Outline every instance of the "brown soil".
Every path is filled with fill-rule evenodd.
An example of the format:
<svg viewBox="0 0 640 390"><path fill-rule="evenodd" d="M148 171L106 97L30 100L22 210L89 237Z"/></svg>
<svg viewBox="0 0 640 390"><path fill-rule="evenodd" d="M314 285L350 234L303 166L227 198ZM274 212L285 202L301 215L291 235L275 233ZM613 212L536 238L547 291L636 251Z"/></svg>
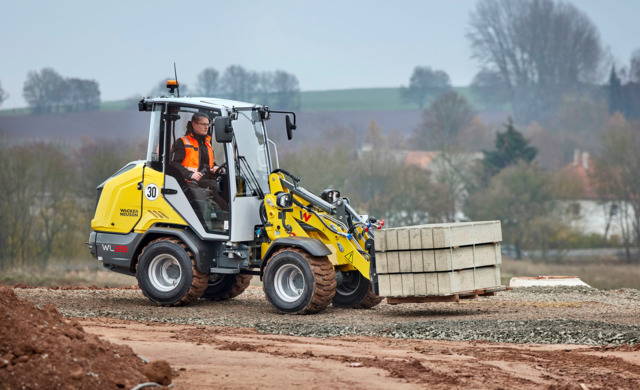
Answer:
<svg viewBox="0 0 640 390"><path fill-rule="evenodd" d="M284 388L413 389L506 389L640 389L640 343L633 345L587 347L583 345L545 344L514 344L479 341L462 342L361 336L324 338L275 335L236 325L214 326L193 322L188 325L176 323L219 318L244 326L256 318L275 327L272 332L292 324L321 326L336 324L396 323L445 317L440 324L477 317L485 318L512 319L559 317L601 318L603 327L609 322L637 325L637 303L633 300L599 302L600 298L611 293L583 295L580 302L557 301L563 294L541 295L522 293L451 304L428 306L380 304L375 310L349 310L331 308L317 316L282 316L268 305L260 289L250 288L238 298L218 303L199 301L188 307L164 308L147 301L138 290L125 289L54 290L50 289L17 289L15 293L43 306L39 309L23 300L17 300L10 289L0 289L0 389L27 388L130 388L143 381L168 379L172 373L167 364L174 368L172 381L176 389L280 389ZM146 364L134 354L166 361L158 379L144 376ZM56 303L64 313L88 318L66 320L49 303ZM145 316L161 322L144 321Z"/></svg>
<svg viewBox="0 0 640 390"><path fill-rule="evenodd" d="M46 305L41 308L17 297L11 288L0 286L0 389L129 389L141 383L154 382L169 385L172 379L172 369L166 361L158 361L147 364L128 346L112 344L86 332L78 321L65 319L53 305Z"/></svg>
<svg viewBox="0 0 640 390"><path fill-rule="evenodd" d="M452 388L487 389L515 388L524 389L640 389L640 350L635 346L586 348L582 346L501 344L485 342L458 342L394 339L374 337L359 337L322 339L261 334L253 329L135 322L102 318L81 321L86 330L112 342L125 343L142 355L163 357L174 367L179 369L179 376L173 380L176 389L241 389L248 388L277 389L297 387L318 389L331 388L370 389L448 389Z"/></svg>

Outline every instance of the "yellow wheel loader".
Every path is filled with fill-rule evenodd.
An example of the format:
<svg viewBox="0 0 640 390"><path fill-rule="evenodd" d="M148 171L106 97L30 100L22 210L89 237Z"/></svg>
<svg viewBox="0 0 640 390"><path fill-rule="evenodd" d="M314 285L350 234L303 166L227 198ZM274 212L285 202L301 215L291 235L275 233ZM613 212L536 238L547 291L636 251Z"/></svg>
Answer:
<svg viewBox="0 0 640 390"><path fill-rule="evenodd" d="M276 145L269 139L266 124L273 116L284 116L288 139L297 126L294 112L274 111L265 106L218 99L173 96L177 82L170 82L170 96L141 99L138 110L151 114L146 159L128 164L97 187L97 203L88 245L92 254L107 269L136 277L141 290L150 300L164 306L181 305L197 299L226 300L241 294L248 286L253 275L261 277L267 301L281 313L318 313L330 305L349 308L370 308L381 302L377 288L373 231L385 222L358 214L337 190L327 189L320 196L305 190L295 176L279 168ZM175 142L184 135L192 117L197 113L207 116L213 125L209 129L216 167L214 185L204 188L187 181L172 157Z"/></svg>

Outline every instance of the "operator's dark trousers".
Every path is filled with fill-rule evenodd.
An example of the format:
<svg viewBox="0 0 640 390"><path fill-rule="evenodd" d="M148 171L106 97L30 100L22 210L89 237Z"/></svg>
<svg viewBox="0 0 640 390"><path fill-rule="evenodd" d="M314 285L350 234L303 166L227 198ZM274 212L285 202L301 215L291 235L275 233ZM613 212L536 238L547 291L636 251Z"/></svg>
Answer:
<svg viewBox="0 0 640 390"><path fill-rule="evenodd" d="M206 179L200 179L202 180L188 182L187 184L195 201L201 201L203 202L210 198L224 211L229 211L229 205L227 201L218 193L217 188L216 182L214 180Z"/></svg>

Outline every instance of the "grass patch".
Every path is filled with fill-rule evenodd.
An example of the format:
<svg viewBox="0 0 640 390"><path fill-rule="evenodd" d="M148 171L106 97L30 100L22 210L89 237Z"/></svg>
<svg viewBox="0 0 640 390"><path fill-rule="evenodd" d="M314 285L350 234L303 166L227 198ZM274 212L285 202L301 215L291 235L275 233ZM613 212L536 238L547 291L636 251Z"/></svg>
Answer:
<svg viewBox="0 0 640 390"><path fill-rule="evenodd" d="M32 286L52 287L57 286L81 286L88 287L92 286L103 287L117 287L137 285L137 281L134 277L108 271L102 268L99 262L94 260L79 259L66 262L58 261L53 262L44 269L32 267L19 267L3 270L0 279L0 283L5 285L22 284Z"/></svg>
<svg viewBox="0 0 640 390"><path fill-rule="evenodd" d="M353 89L301 92L301 110L306 111L347 111L370 110L405 110L416 109L419 107L414 103L408 103L403 101L400 94L400 88L363 88L361 89ZM455 87L454 90L467 98L472 105L474 104L469 87ZM426 100L425 106L428 106L434 97L431 97Z"/></svg>
<svg viewBox="0 0 640 390"><path fill-rule="evenodd" d="M555 264L532 260L519 260L503 257L503 263L501 267L502 284L508 285L510 278L516 276L534 277L542 275L571 276L577 276L586 283L595 288L606 290L626 288L640 289L640 265L628 264L613 260L585 259L581 261L572 261Z"/></svg>

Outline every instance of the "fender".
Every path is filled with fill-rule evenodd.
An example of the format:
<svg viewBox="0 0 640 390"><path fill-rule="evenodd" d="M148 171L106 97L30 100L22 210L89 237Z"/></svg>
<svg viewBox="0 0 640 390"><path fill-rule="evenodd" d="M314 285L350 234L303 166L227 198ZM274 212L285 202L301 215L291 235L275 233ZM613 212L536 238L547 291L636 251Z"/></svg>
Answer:
<svg viewBox="0 0 640 390"><path fill-rule="evenodd" d="M131 265L133 270L138 256L144 246L154 239L163 236L172 236L178 238L186 244L189 249L193 252L195 260L196 269L202 273L209 274L211 266L211 260L215 257L216 251L216 247L221 244L217 242L205 242L200 239L198 235L189 229L182 228L160 227L152 227L146 231L143 238L140 243L136 248L136 255L134 260Z"/></svg>
<svg viewBox="0 0 640 390"><path fill-rule="evenodd" d="M329 255L332 253L326 245L321 241L317 239L309 237L287 237L275 239L267 250L264 256L261 265L261 274L263 273L266 261L275 251L284 247L297 248L302 249L310 254L310 255L320 257Z"/></svg>

